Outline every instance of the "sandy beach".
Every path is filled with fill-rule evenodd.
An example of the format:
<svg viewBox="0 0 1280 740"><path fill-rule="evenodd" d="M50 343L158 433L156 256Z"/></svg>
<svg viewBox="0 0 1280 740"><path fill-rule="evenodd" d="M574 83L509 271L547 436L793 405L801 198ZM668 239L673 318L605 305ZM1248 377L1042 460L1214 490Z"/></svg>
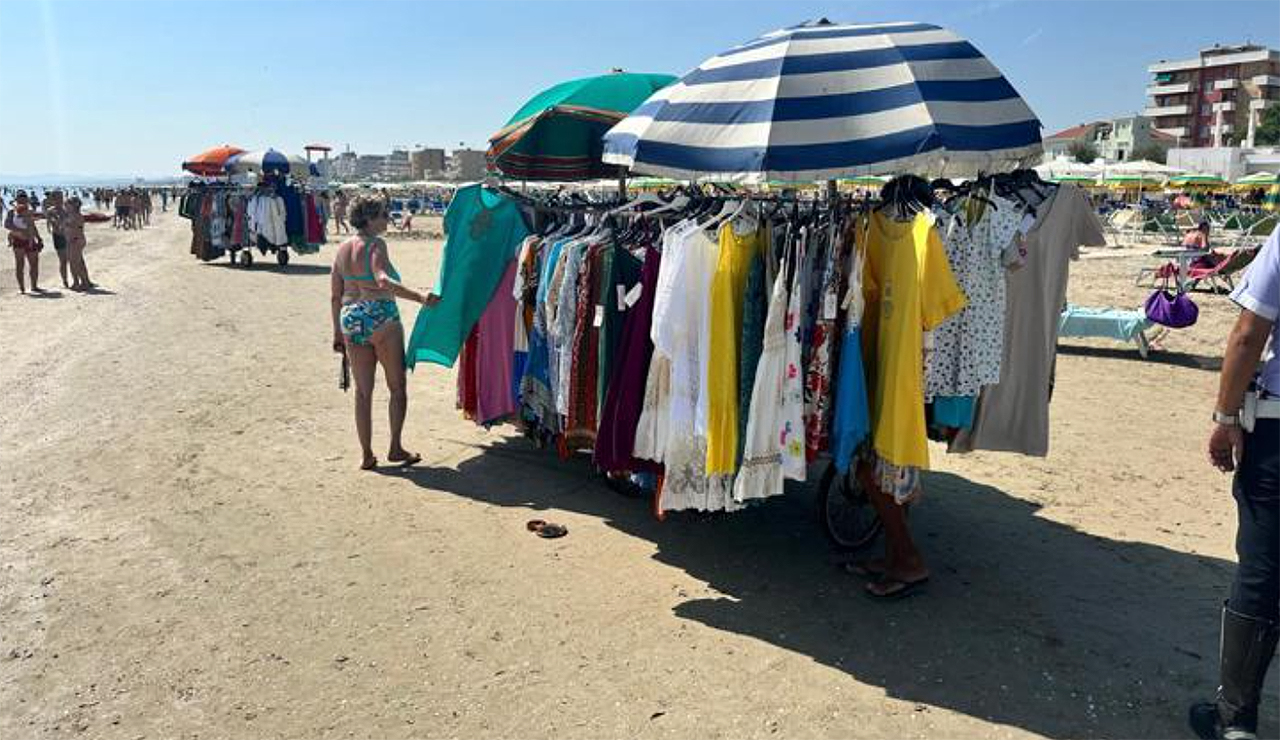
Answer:
<svg viewBox="0 0 1280 740"><path fill-rule="evenodd" d="M454 408L453 371L427 365L412 375L406 442L425 456L416 469L360 473L349 395L339 391L327 310L330 246L283 269L263 260L250 271L188 255L188 223L170 211L137 233L90 225L88 261L102 293L17 296L9 258L0 267L0 568L0 738L436 737L777 737L1186 738L1185 706L1211 693L1217 678L1218 609L1231 580L1235 513L1227 478L1210 467L1203 454L1223 343L1236 312L1226 297L1199 293L1200 323L1170 336L1150 360L1118 342L1064 340L1058 360L1049 458L985 453L950 457L936 444L924 500L911 519L934 572L929 591L897 604L874 603L835 563L815 520L810 487L731 516L654 519L646 502L615 495L581 459L563 462L502 427L485 430L463 420ZM1090 252L1073 267L1069 299L1083 305L1139 307L1150 290L1132 284L1150 246ZM392 254L410 285L430 287L439 265L441 242L390 236ZM1263 737L1280 735L1275 670L1263 703ZM534 516L567 524L567 538L541 541L524 528ZM385 391L375 399L375 446L385 455ZM45 250L42 284L55 288L56 257Z"/></svg>

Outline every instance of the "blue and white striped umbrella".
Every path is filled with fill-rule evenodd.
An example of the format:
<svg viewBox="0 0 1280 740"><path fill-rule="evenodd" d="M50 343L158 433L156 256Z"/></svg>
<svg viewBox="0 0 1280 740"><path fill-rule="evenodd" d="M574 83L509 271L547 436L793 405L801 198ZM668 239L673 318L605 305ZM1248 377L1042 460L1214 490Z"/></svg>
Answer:
<svg viewBox="0 0 1280 740"><path fill-rule="evenodd" d="M1012 86L974 46L950 31L924 23L836 25L824 20L770 33L708 60L674 84L658 92L606 134L603 160L638 173L684 179L710 179L752 182L775 180L798 182L906 172L963 176L1012 168L1038 158L1041 150L1040 122Z"/></svg>
<svg viewBox="0 0 1280 740"><path fill-rule="evenodd" d="M288 173L298 177L304 177L310 174L311 168L306 159L298 155L286 154L272 149L245 152L231 157L227 162L226 167L229 172L234 173L257 172L283 174Z"/></svg>

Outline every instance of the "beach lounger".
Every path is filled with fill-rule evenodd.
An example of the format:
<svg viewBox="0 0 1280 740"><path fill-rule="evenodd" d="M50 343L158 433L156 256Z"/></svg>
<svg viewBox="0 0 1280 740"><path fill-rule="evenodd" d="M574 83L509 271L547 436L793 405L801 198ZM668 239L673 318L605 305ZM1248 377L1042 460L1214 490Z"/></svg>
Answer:
<svg viewBox="0 0 1280 740"><path fill-rule="evenodd" d="M1082 307L1069 304L1061 313L1059 325L1059 337L1103 338L1135 343L1141 357L1147 358L1151 350L1168 332L1167 328L1161 327L1149 336L1147 332L1156 326L1140 311L1105 308Z"/></svg>
<svg viewBox="0 0 1280 740"><path fill-rule="evenodd" d="M1213 267L1202 267L1192 266L1188 269L1187 284L1188 290L1193 290L1202 282L1207 282L1213 291L1229 292L1234 289L1233 275L1248 266L1257 255L1259 248L1255 247L1248 249L1237 249L1225 254L1214 253L1222 258Z"/></svg>

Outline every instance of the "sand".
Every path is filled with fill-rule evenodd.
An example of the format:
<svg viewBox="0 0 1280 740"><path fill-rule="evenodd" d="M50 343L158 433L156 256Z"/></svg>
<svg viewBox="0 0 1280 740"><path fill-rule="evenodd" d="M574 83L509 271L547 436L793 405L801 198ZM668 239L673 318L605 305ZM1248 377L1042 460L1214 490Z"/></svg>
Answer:
<svg viewBox="0 0 1280 740"><path fill-rule="evenodd" d="M995 453L945 457L940 448L912 523L934 570L929 592L888 605L863 598L859 581L838 570L815 522L809 488L729 517L676 516L656 522L646 504L608 491L581 460L562 462L503 428L477 429L454 411L453 371L427 366L412 376L407 442L426 457L411 473L360 474L349 397L339 391L327 313L329 247L282 270L261 261L252 271L195 261L187 252L187 223L170 213L142 233L90 225L90 268L108 293L19 297L6 262L0 278L0 677L0 738L377 737L1183 737L1186 703L1210 694L1216 682L1217 611L1232 575L1234 516L1228 478L1209 468L1203 450L1223 340L1235 313L1221 296L1197 295L1202 319L1149 361L1114 342L1065 341L1059 358L1050 456L1042 460ZM1088 305L1138 306L1148 293L1130 278L1148 259L1139 250L1095 251L1074 267L1070 299ZM440 242L391 238L393 256L412 284L429 286L440 260ZM568 525L564 539L538 540L523 525L535 515ZM1263 727L1274 738L1279 730L1273 667ZM375 440L385 448L385 393L376 399ZM57 265L48 252L44 284L53 287Z"/></svg>

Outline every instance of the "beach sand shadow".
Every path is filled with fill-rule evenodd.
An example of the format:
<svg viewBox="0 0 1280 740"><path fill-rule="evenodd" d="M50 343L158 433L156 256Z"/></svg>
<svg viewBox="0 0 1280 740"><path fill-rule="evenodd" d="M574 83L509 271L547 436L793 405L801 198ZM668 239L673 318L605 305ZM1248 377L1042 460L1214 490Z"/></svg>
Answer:
<svg viewBox="0 0 1280 740"><path fill-rule="evenodd" d="M1231 562L1143 543L1098 537L1037 516L1038 507L994 488L943 473L926 473L927 502L913 511L913 528L935 571L928 591L899 603L876 603L861 594L862 582L838 570L816 523L813 491L805 485L753 508L727 516L671 515L666 522L655 521L647 504L612 493L582 455L565 462L521 439L497 442L455 468L429 467L383 470L422 486L503 507L568 510L600 518L606 525L656 544L655 558L704 582L723 597L685 601L674 610L679 617L776 645L880 687L891 697L954 711L1051 737L1160 738L1189 736L1184 720L1187 704L1208 697L1216 684L1218 610L1234 569ZM1280 723L1274 687L1264 702L1264 736L1274 736Z"/></svg>
<svg viewBox="0 0 1280 740"><path fill-rule="evenodd" d="M1166 350L1153 349L1146 358L1141 357L1136 347L1131 345L1127 347L1096 347L1079 345L1059 344L1057 348L1058 353L1064 355L1117 360L1127 360L1160 365L1166 365L1217 373L1221 370L1222 358L1181 352L1173 352Z"/></svg>
<svg viewBox="0 0 1280 740"><path fill-rule="evenodd" d="M272 257L270 262L266 258L261 258L250 267L246 268L239 265L221 261L203 263L208 266L245 272L265 272L288 275L328 275L331 267L327 264L322 265L299 263L292 263L288 265L279 265Z"/></svg>

